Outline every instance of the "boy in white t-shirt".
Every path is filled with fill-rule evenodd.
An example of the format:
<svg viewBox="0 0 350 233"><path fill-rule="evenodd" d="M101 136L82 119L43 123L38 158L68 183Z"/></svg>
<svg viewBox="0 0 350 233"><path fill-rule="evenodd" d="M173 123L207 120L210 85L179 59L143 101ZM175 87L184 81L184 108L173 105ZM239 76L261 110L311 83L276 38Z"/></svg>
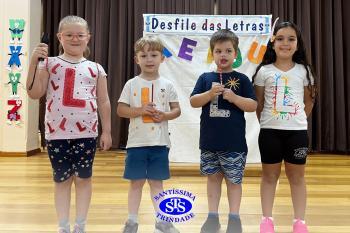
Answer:
<svg viewBox="0 0 350 233"><path fill-rule="evenodd" d="M151 197L155 196L159 193L163 191L163 181L170 177L168 156L170 144L168 128L168 121L177 118L181 113L180 107L177 94L172 83L159 75L159 67L165 58L162 54L163 46L159 39L152 37L142 37L135 44L135 61L140 67L141 73L127 82L124 87L118 102L117 112L119 116L130 119L127 147L127 155L125 165L124 178L130 180L130 186L128 196L128 207L129 215L123 231L133 233L137 232L138 226L138 221L137 217L141 199L143 186L147 180L150 186ZM155 232L162 233L177 233L179 232L171 223L157 220L155 227ZM152 197L155 212L158 208Z"/></svg>

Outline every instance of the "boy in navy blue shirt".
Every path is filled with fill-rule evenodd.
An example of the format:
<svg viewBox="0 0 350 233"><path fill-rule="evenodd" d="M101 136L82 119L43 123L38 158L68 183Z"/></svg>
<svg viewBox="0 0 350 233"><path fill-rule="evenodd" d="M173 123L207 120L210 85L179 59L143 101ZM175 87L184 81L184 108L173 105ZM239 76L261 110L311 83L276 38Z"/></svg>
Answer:
<svg viewBox="0 0 350 233"><path fill-rule="evenodd" d="M201 157L200 168L202 173L207 176L207 193L209 214L207 219L201 229L201 233L217 233L220 229L220 225L218 212L218 208L221 195L221 185L224 177L226 181L228 199L230 212L226 233L242 233L242 228L239 213L242 191L241 183L246 162L247 150L247 146L245 136L245 123L244 112L255 112L257 104L253 87L248 77L241 73L234 71L232 67L234 60L237 56L239 39L233 32L223 29L214 33L210 41L210 46L214 60L218 68L218 72L213 72L203 73L199 78L193 90L190 100L191 106L195 108L202 107L200 126L200 141Z"/></svg>

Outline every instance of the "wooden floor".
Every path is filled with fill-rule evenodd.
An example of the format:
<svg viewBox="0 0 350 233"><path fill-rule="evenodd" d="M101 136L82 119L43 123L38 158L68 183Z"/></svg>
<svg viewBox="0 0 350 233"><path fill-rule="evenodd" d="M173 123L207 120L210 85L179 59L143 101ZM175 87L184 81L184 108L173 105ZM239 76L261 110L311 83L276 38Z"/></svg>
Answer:
<svg viewBox="0 0 350 233"><path fill-rule="evenodd" d="M0 233L53 233L56 229L56 219L53 202L53 185L51 175L51 169L47 156L43 153L39 155L26 158L10 158L0 157ZM306 175L308 186L308 204L306 217L311 233L350 233L350 156L342 156L312 155L309 160ZM112 152L98 154L95 161L93 185L93 196L88 221L87 229L89 233L103 233L120 232L127 216L127 195L128 183L122 179L124 164L124 155ZM190 221L176 226L184 233L198 233L207 213L205 177L199 176L197 165L171 164L172 176L170 181L165 182L165 188L178 188L187 190L196 195L193 211L196 217ZM261 217L259 191L260 165L249 165L244 179L243 196L241 207L241 218L245 233L259 233L259 222ZM289 187L285 175L280 179L275 202L274 214L277 233L283 233L291 232L292 211ZM139 220L140 224L139 233L152 233L154 225L153 210L148 192L149 188L145 186L143 198L140 209ZM220 217L222 225L222 233L224 233L226 228L228 208L225 189L223 189L223 196L220 207ZM72 210L72 220L74 215L74 210Z"/></svg>

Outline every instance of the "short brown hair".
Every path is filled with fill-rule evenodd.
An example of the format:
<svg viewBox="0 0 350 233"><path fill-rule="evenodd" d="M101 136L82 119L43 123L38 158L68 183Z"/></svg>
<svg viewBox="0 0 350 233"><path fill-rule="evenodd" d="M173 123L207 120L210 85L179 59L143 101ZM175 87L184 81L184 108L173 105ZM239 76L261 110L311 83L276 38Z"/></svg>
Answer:
<svg viewBox="0 0 350 233"><path fill-rule="evenodd" d="M143 49L147 46L145 45L149 45L149 50L152 51L158 51L162 53L163 51L164 46L160 40L160 39L157 38L153 36L145 36L143 37L142 37L136 41L134 47L135 55L139 52L145 50Z"/></svg>
<svg viewBox="0 0 350 233"><path fill-rule="evenodd" d="M213 34L210 40L210 46L212 53L215 45L215 44L227 41L231 41L235 50L236 54L238 51L239 38L238 38L235 33L230 30L226 29L220 29Z"/></svg>

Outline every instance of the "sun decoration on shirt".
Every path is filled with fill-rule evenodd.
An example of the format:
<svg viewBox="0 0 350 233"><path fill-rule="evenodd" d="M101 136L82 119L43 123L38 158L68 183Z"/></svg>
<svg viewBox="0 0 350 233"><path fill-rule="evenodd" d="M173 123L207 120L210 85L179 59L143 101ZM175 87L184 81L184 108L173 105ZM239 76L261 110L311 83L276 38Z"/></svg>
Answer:
<svg viewBox="0 0 350 233"><path fill-rule="evenodd" d="M233 78L233 80L230 76L230 78L225 85L226 87L226 85L229 86L230 89L234 88L233 89L235 90L239 88L240 82L239 84L239 79Z"/></svg>

